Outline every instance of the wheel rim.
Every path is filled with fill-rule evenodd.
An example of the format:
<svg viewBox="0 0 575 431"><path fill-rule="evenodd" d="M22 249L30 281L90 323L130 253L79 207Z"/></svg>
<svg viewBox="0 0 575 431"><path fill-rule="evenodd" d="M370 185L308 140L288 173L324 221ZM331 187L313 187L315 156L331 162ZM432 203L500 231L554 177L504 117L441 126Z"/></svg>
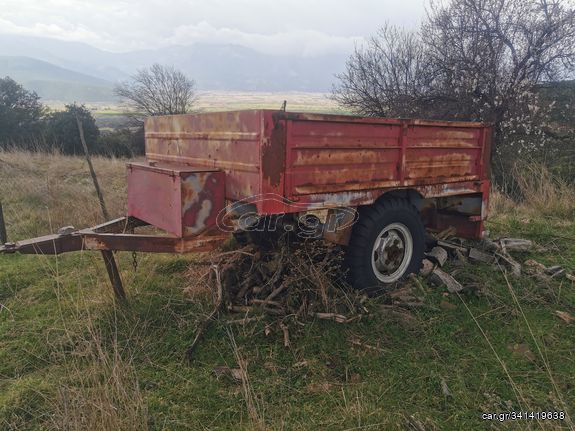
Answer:
<svg viewBox="0 0 575 431"><path fill-rule="evenodd" d="M397 281L404 275L411 260L413 252L413 238L408 228L404 225L400 223L394 223L385 227L378 235L375 241L372 252L372 268L377 278L384 283L392 283Z"/></svg>

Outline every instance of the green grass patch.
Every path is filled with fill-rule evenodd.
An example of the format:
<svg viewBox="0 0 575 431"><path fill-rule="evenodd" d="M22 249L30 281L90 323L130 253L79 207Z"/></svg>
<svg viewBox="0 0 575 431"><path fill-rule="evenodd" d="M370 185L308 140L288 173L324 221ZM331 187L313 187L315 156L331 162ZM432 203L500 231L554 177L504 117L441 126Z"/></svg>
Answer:
<svg viewBox="0 0 575 431"><path fill-rule="evenodd" d="M381 311L381 299L369 300L370 313L357 323L343 325L319 320L290 326L291 348L285 348L280 330L264 335L269 318L243 326L225 324L225 315L210 328L190 364L184 355L202 318L212 310L210 294L185 295L184 288L191 282L185 275L191 258L139 255L139 270L134 274L129 253L122 253L119 261L130 299L126 307L115 306L98 256L88 254L46 257L1 256L0 295L4 307L0 315L0 389L0 424L3 429L60 429L62 414L71 429L80 429L88 418L100 428L170 430L209 429L404 429L416 420L428 429L525 429L527 422L487 423L481 420L481 413L515 410L561 410L575 406L575 364L573 328L554 315L556 309L575 314L575 287L559 280L543 285L526 276L512 280L488 265L471 265L459 270L458 278L468 285L478 285L470 293L457 297L425 284L427 309L415 312L408 321ZM493 233L531 238L546 248L549 235L559 232L545 221L525 225L512 220L495 220L490 227ZM574 254L572 244L559 238L552 243L562 255L536 252L520 255L519 259L535 258L547 263L572 263ZM238 356L246 363L248 381L240 382L213 374L216 367L238 368ZM530 424L545 429L568 429L567 422L544 422ZM560 229L561 236L573 235L573 225Z"/></svg>

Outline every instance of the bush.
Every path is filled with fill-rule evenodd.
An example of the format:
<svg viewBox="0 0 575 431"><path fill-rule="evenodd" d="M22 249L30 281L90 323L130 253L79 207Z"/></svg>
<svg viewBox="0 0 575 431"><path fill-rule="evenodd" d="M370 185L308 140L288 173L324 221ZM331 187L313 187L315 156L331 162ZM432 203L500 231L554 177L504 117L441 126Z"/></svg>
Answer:
<svg viewBox="0 0 575 431"><path fill-rule="evenodd" d="M53 112L47 116L46 120L45 139L49 148L53 150L59 150L62 154L73 155L83 155L84 153L81 142L77 122L77 117L82 123L84 135L89 152L95 154L99 152L98 146L100 133L94 118L88 109L83 105L79 106L75 104L67 105L64 111Z"/></svg>
<svg viewBox="0 0 575 431"><path fill-rule="evenodd" d="M98 149L101 154L107 156L132 158L136 156L143 155L145 152L144 133L143 127L134 130L127 128L118 129L110 132L105 132L101 134L98 143Z"/></svg>
<svg viewBox="0 0 575 431"><path fill-rule="evenodd" d="M39 100L39 96L34 92L28 91L10 77L0 78L0 148L6 148L14 146L25 147L23 146L37 147L42 126L42 119L45 109Z"/></svg>

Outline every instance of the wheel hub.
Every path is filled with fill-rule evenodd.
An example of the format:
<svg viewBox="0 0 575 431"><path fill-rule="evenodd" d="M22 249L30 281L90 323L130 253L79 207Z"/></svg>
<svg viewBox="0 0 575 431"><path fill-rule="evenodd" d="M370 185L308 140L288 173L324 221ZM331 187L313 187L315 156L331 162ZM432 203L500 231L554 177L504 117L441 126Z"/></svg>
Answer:
<svg viewBox="0 0 575 431"><path fill-rule="evenodd" d="M372 266L378 279L385 283L392 283L400 279L404 274L411 260L413 249L413 242L411 234L407 227L400 223L395 223L385 227L378 236L375 242L373 249Z"/></svg>

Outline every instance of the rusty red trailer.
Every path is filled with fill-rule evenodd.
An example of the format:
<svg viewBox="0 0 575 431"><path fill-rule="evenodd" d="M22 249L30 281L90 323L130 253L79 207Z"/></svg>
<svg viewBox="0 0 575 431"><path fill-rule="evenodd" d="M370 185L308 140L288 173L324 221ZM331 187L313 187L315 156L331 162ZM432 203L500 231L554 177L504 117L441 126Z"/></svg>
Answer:
<svg viewBox="0 0 575 431"><path fill-rule="evenodd" d="M388 192L418 195L429 206L447 210L428 214L427 227L441 229L452 224L461 236L478 238L482 235L490 188L489 165L491 130L489 126L479 123L389 119L338 115L291 113L266 110L243 111L159 117L151 117L146 120L146 156L151 165L164 163L199 167L225 172L225 196L228 201L244 200L254 196L278 196L282 199L259 199L256 203L258 214L280 214L322 208L354 207L371 204ZM135 202L144 202L143 196L132 196ZM180 226L172 226L172 231L181 231ZM437 199L458 197L441 202Z"/></svg>
<svg viewBox="0 0 575 431"><path fill-rule="evenodd" d="M224 231L262 231L262 219L280 220L287 231L301 226L302 217L313 213L323 238L347 246L350 271L358 287L391 283L418 269L423 255L423 229L440 230L452 227L461 237L482 238L487 213L490 187L489 171L491 127L480 123L393 119L262 110L151 117L145 121L146 162L128 164L128 218L114 223L150 224L167 232L168 236L144 238L124 230L104 234L93 228L52 240L54 253L86 248L103 250L188 251L221 241ZM36 243L32 241L0 247L0 252L33 252ZM336 224L324 230L330 216L336 214ZM51 251L44 239L41 251Z"/></svg>

